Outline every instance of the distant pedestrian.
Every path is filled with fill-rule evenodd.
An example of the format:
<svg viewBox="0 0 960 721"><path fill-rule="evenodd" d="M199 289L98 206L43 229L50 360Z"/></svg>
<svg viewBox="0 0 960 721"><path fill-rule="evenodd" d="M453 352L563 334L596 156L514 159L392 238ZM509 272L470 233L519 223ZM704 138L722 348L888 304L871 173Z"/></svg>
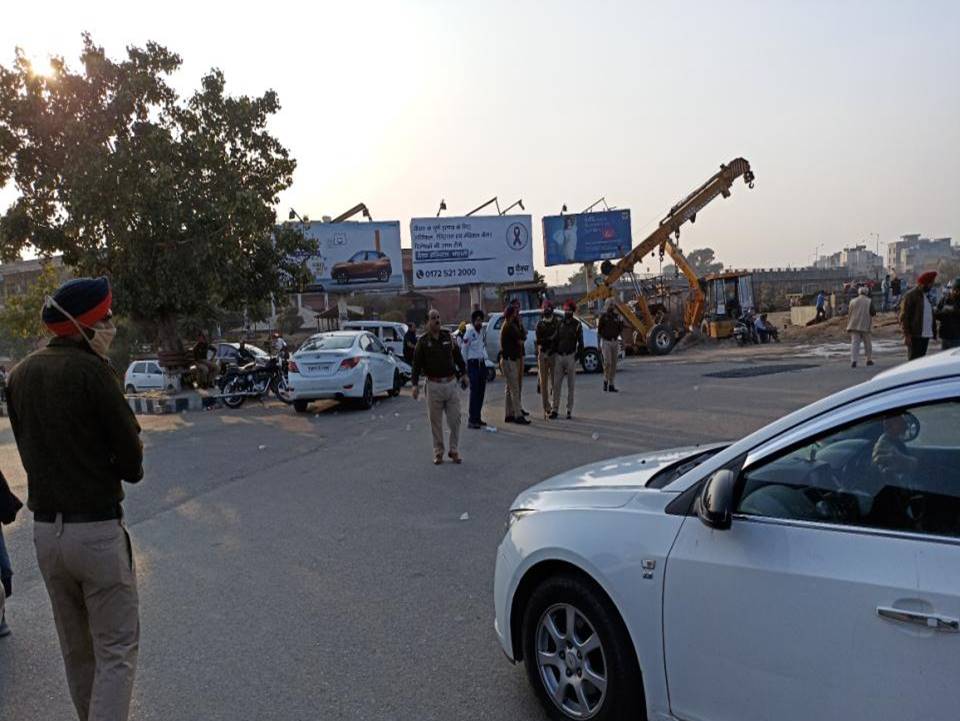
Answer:
<svg viewBox="0 0 960 721"><path fill-rule="evenodd" d="M116 332L111 317L112 293L107 279L79 278L66 282L45 304L41 319L55 336L45 348L31 354L11 371L8 387L10 421L28 481L28 506L34 515L34 539L39 567L48 591L62 651L70 693L80 720L127 720L137 663L140 627L136 571L129 532L123 522L123 480L134 484L143 478L140 428L123 395L120 380L107 361L107 352Z"/></svg>
<svg viewBox="0 0 960 721"><path fill-rule="evenodd" d="M611 297L605 301L605 311L600 317L598 323L598 331L601 341L602 358L604 378L603 389L609 392L619 392L615 386L615 380L619 350L619 339L623 330L624 324L618 313L615 302Z"/></svg>
<svg viewBox="0 0 960 721"><path fill-rule="evenodd" d="M544 418L548 419L556 408L554 396L554 381L556 362L556 348L557 334L559 327L559 319L554 311L553 303L549 300L545 300L542 305L542 316L536 327L536 342L538 362L538 386L541 396Z"/></svg>
<svg viewBox="0 0 960 721"><path fill-rule="evenodd" d="M881 284L882 300L882 306L881 310L884 312L888 311L890 307L890 296L891 286L890 275L886 274L884 279Z"/></svg>
<svg viewBox="0 0 960 721"><path fill-rule="evenodd" d="M873 366L872 353L872 321L875 313L869 293L869 289L865 286L860 286L857 297L850 301L849 308L847 330L851 338L851 367L856 368L858 363L861 343L864 347L867 366Z"/></svg>
<svg viewBox="0 0 960 721"><path fill-rule="evenodd" d="M894 308L899 304L901 296L904 290L902 280L898 277L892 278L890 283L891 301L890 309Z"/></svg>
<svg viewBox="0 0 960 721"><path fill-rule="evenodd" d="M501 329L501 371L506 385L505 396L505 422L525 425L531 422L524 416L522 407L520 378L522 374L524 361L524 343L525 333L515 306L511 304L506 307L504 314L504 322Z"/></svg>
<svg viewBox="0 0 960 721"><path fill-rule="evenodd" d="M927 296L928 292L932 287L938 274L934 271L929 271L920 275L917 280L917 286L905 293L902 299L899 318L905 344L908 350L908 361L925 356L931 339L936 337L936 325L932 306Z"/></svg>
<svg viewBox="0 0 960 721"><path fill-rule="evenodd" d="M483 324L485 317L482 310L474 310L471 316L471 323L464 332L462 343L462 352L466 360L470 389L470 396L468 418L468 428L478 429L488 424L482 419L482 409L484 401L487 376L487 366L488 356L485 344L485 337L483 329Z"/></svg>
<svg viewBox="0 0 960 721"><path fill-rule="evenodd" d="M566 415L567 419L571 419L574 405L574 395L576 371L576 364L582 359L584 347L582 326L579 320L573 316L577 306L574 301L567 301L564 305L564 316L559 325L557 337L557 357L555 373L553 402L554 409L550 416L553 420L558 417L563 381L567 381L567 396Z"/></svg>
<svg viewBox="0 0 960 721"><path fill-rule="evenodd" d="M940 324L938 328L942 351L960 347L960 278L956 278L952 282L949 290L940 301L934 314L935 320Z"/></svg>
<svg viewBox="0 0 960 721"><path fill-rule="evenodd" d="M416 325L413 321L408 324L407 330L403 337L403 358L406 363L412 365L416 346L418 339L416 331Z"/></svg>
<svg viewBox="0 0 960 721"><path fill-rule="evenodd" d="M0 525L0 583L3 587L0 587L0 638L10 635L11 631L5 619L5 599L12 594L12 582L13 570L4 540L2 525ZM4 476L0 472L0 524L8 525L14 521L22 505L20 501L11 491Z"/></svg>
<svg viewBox="0 0 960 721"><path fill-rule="evenodd" d="M524 346L523 355L520 362L517 367L519 396L517 397L522 399L522 390L524 378L526 371L525 361L526 355L526 343L528 332L523 321L521 301L516 297L511 300L510 305L515 311ZM524 418L529 417L530 413L522 407L521 401L520 413Z"/></svg>
<svg viewBox="0 0 960 721"><path fill-rule="evenodd" d="M825 291L821 289L817 294L815 302L816 313L815 322L819 323L825 320L827 316L826 311L826 296Z"/></svg>
<svg viewBox="0 0 960 721"><path fill-rule="evenodd" d="M444 442L443 419L445 415L449 433L448 457L456 464L463 462L458 449L461 418L460 400L458 386L462 389L467 388L466 369L461 353L450 332L442 328L439 311L431 309L428 315L427 332L418 340L415 350L412 368L412 394L415 401L419 396L419 380L421 375L426 377L425 390L433 441L434 464L442 464L444 456Z"/></svg>

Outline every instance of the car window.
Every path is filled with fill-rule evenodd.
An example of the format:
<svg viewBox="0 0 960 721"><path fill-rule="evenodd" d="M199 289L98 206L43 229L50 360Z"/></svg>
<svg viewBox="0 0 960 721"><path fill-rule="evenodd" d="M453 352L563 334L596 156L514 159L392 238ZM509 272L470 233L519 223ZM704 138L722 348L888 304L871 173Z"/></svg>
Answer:
<svg viewBox="0 0 960 721"><path fill-rule="evenodd" d="M324 350L340 350L349 348L353 346L355 340L355 336L349 335L324 335L310 338L304 344L298 352L310 352Z"/></svg>
<svg viewBox="0 0 960 721"><path fill-rule="evenodd" d="M956 537L960 535L960 419L960 400L953 400L896 410L834 430L746 471L737 512L748 515L831 523Z"/></svg>
<svg viewBox="0 0 960 721"><path fill-rule="evenodd" d="M503 323L503 317L498 317L500 318L497 318L493 325L493 329L496 330L500 330L501 327Z"/></svg>
<svg viewBox="0 0 960 721"><path fill-rule="evenodd" d="M370 335L365 334L360 337L359 344L361 350L366 351L371 351L372 340Z"/></svg>
<svg viewBox="0 0 960 721"><path fill-rule="evenodd" d="M385 326L381 328L382 337L384 341L396 341L400 339L400 336L395 328L391 326Z"/></svg>
<svg viewBox="0 0 960 721"><path fill-rule="evenodd" d="M146 372L145 369L146 364L142 362L139 362L133 365L132 373L141 374Z"/></svg>
<svg viewBox="0 0 960 721"><path fill-rule="evenodd" d="M148 363L147 366L147 373L157 375L161 374L162 372L158 364L156 363Z"/></svg>
<svg viewBox="0 0 960 721"><path fill-rule="evenodd" d="M351 262L356 262L360 261L364 259L365 253L362 251L360 251L356 253L350 259Z"/></svg>
<svg viewBox="0 0 960 721"><path fill-rule="evenodd" d="M380 340L380 339L375 336L371 336L370 339L371 347L374 352L377 352L382 354L386 354L386 349Z"/></svg>

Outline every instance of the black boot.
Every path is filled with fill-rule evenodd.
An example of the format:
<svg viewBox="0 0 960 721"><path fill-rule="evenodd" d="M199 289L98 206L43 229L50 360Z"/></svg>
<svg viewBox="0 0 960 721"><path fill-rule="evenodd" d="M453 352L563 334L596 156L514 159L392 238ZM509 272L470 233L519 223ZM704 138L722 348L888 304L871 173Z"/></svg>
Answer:
<svg viewBox="0 0 960 721"><path fill-rule="evenodd" d="M608 391L608 382L604 381L603 386L604 393Z"/></svg>

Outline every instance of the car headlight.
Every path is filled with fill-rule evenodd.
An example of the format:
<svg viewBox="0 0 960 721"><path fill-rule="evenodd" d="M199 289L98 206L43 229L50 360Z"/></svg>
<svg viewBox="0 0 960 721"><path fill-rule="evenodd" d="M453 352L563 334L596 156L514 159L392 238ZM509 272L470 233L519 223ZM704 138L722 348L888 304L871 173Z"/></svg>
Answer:
<svg viewBox="0 0 960 721"><path fill-rule="evenodd" d="M509 513L505 531L508 531L512 528L514 524L524 517L535 512L534 509L512 509Z"/></svg>

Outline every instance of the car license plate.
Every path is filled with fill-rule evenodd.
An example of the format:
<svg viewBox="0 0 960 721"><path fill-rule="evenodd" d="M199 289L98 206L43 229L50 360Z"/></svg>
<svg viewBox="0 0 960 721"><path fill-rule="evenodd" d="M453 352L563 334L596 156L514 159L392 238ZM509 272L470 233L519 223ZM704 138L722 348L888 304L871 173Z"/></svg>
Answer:
<svg viewBox="0 0 960 721"><path fill-rule="evenodd" d="M311 371L318 372L329 370L330 364L308 364L307 369Z"/></svg>

